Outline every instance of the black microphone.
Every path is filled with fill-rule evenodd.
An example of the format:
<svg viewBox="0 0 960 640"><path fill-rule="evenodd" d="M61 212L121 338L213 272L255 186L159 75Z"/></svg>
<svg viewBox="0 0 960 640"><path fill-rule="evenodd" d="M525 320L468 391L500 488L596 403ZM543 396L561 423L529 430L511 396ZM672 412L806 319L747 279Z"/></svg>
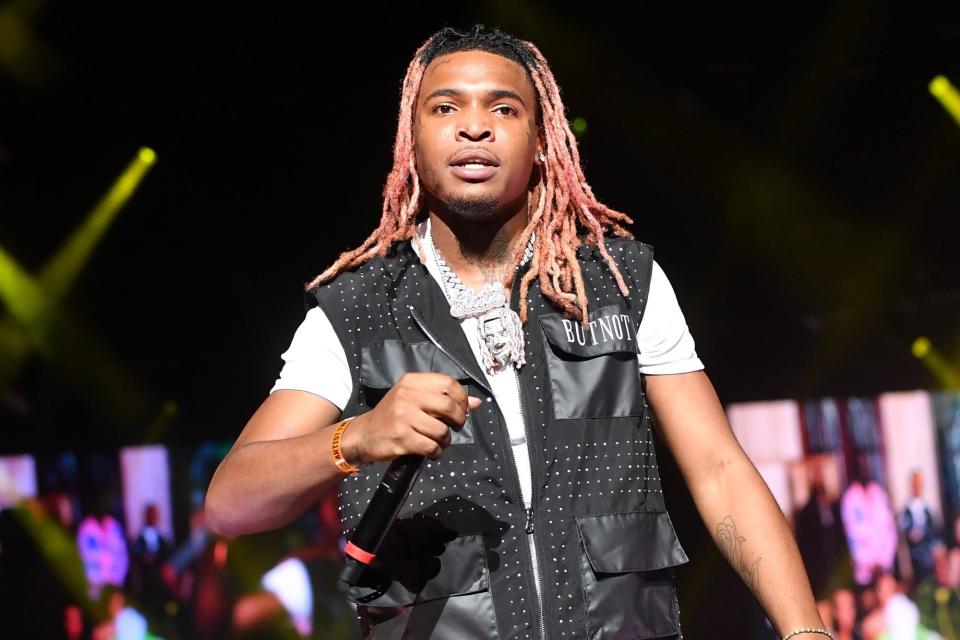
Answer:
<svg viewBox="0 0 960 640"><path fill-rule="evenodd" d="M345 547L346 563L341 573L339 581L340 586L343 590L357 584L366 567L373 561L388 531L414 485L425 463L425 456L409 454L394 459L390 464Z"/></svg>

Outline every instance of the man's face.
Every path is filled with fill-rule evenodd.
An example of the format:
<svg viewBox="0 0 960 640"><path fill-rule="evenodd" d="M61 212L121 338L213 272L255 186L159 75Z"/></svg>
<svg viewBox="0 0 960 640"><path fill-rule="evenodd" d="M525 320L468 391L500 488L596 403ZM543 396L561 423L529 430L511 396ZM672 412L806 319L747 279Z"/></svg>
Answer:
<svg viewBox="0 0 960 640"><path fill-rule="evenodd" d="M497 55L480 51L468 51L441 56L430 63L424 73L415 109L414 141L417 167L422 187L434 202L453 212L475 220L486 219L512 205L523 204L538 148L536 94L522 65Z"/></svg>
<svg viewBox="0 0 960 640"><path fill-rule="evenodd" d="M851 591L844 589L835 591L833 599L836 623L839 630L848 631L853 629L856 619L856 604L854 596Z"/></svg>

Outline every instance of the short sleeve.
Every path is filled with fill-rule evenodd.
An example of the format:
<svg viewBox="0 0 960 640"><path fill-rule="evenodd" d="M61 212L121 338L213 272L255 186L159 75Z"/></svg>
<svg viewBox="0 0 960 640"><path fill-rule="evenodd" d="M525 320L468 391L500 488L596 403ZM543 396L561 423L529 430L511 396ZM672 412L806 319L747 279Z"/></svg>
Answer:
<svg viewBox="0 0 960 640"><path fill-rule="evenodd" d="M649 375L687 373L705 368L697 355L693 338L689 331L672 286L660 266L654 261L652 268L651 279L646 307L637 333L640 373Z"/></svg>
<svg viewBox="0 0 960 640"><path fill-rule="evenodd" d="M315 307L308 311L303 321L296 331L288 350L281 356L284 362L280 375L270 392L281 390L296 390L312 393L328 400L342 410L346 405L352 393L352 379L344 349L331 323L321 308Z"/></svg>

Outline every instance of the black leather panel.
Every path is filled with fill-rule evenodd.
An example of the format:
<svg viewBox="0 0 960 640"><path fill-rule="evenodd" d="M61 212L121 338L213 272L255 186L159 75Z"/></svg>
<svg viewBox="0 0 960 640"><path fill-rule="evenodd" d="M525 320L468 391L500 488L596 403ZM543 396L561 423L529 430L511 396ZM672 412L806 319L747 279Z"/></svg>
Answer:
<svg viewBox="0 0 960 640"><path fill-rule="evenodd" d="M360 376L361 391L364 403L370 407L375 407L391 387L407 372L432 372L445 374L462 382L470 380L470 376L466 373L431 342L406 343L399 340L386 340L361 349ZM451 445L474 444L474 433L471 417L468 413L467 419L462 429L456 430L451 429Z"/></svg>
<svg viewBox="0 0 960 640"><path fill-rule="evenodd" d="M640 512L578 517L576 521L582 542L591 565L596 572L607 573L654 570L686 563L688 559L678 540L668 513L664 512Z"/></svg>
<svg viewBox="0 0 960 640"><path fill-rule="evenodd" d="M587 614L588 633L591 640L633 640L659 638L678 638L680 634L676 594L672 567L687 561L687 557L680 546L666 512L636 512L576 518L581 540L581 575Z"/></svg>
<svg viewBox="0 0 960 640"><path fill-rule="evenodd" d="M483 535L478 534L460 536L441 545L442 551L428 563L416 554L397 549L396 557L390 557L390 549L383 549L381 560L391 565L391 573L400 575L393 581L376 589L355 588L348 591L348 598L356 603L365 638L377 639L428 638L498 638L496 622L489 586L489 579ZM429 566L434 567L425 575L422 570ZM419 546L421 550L432 545L426 543Z"/></svg>
<svg viewBox="0 0 960 640"><path fill-rule="evenodd" d="M559 420L567 419L642 416L644 407L637 356L635 325L622 307L609 306L590 313L590 322L587 327L560 314L541 315L540 322L548 345L547 360L550 378L554 417Z"/></svg>

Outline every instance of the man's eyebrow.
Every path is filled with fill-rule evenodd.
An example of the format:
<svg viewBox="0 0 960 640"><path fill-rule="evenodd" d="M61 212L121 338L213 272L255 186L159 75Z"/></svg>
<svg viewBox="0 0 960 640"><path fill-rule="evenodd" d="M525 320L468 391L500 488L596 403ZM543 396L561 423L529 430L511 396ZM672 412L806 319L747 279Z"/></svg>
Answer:
<svg viewBox="0 0 960 640"><path fill-rule="evenodd" d="M525 106L525 102L517 92L507 89L493 89L488 92L488 96L495 99L504 98L514 99ZM430 93L425 100L429 100L438 97L446 97L459 98L463 97L464 92L458 89L450 88L438 88Z"/></svg>
<svg viewBox="0 0 960 640"><path fill-rule="evenodd" d="M457 98L462 96L463 92L459 90L451 88L438 88L429 94L426 98L427 101L433 98L442 96L447 97L452 97Z"/></svg>
<svg viewBox="0 0 960 640"><path fill-rule="evenodd" d="M489 95L494 98L508 98L513 99L517 101L525 106L525 103L521 96L516 92L508 89L496 89L490 91Z"/></svg>

